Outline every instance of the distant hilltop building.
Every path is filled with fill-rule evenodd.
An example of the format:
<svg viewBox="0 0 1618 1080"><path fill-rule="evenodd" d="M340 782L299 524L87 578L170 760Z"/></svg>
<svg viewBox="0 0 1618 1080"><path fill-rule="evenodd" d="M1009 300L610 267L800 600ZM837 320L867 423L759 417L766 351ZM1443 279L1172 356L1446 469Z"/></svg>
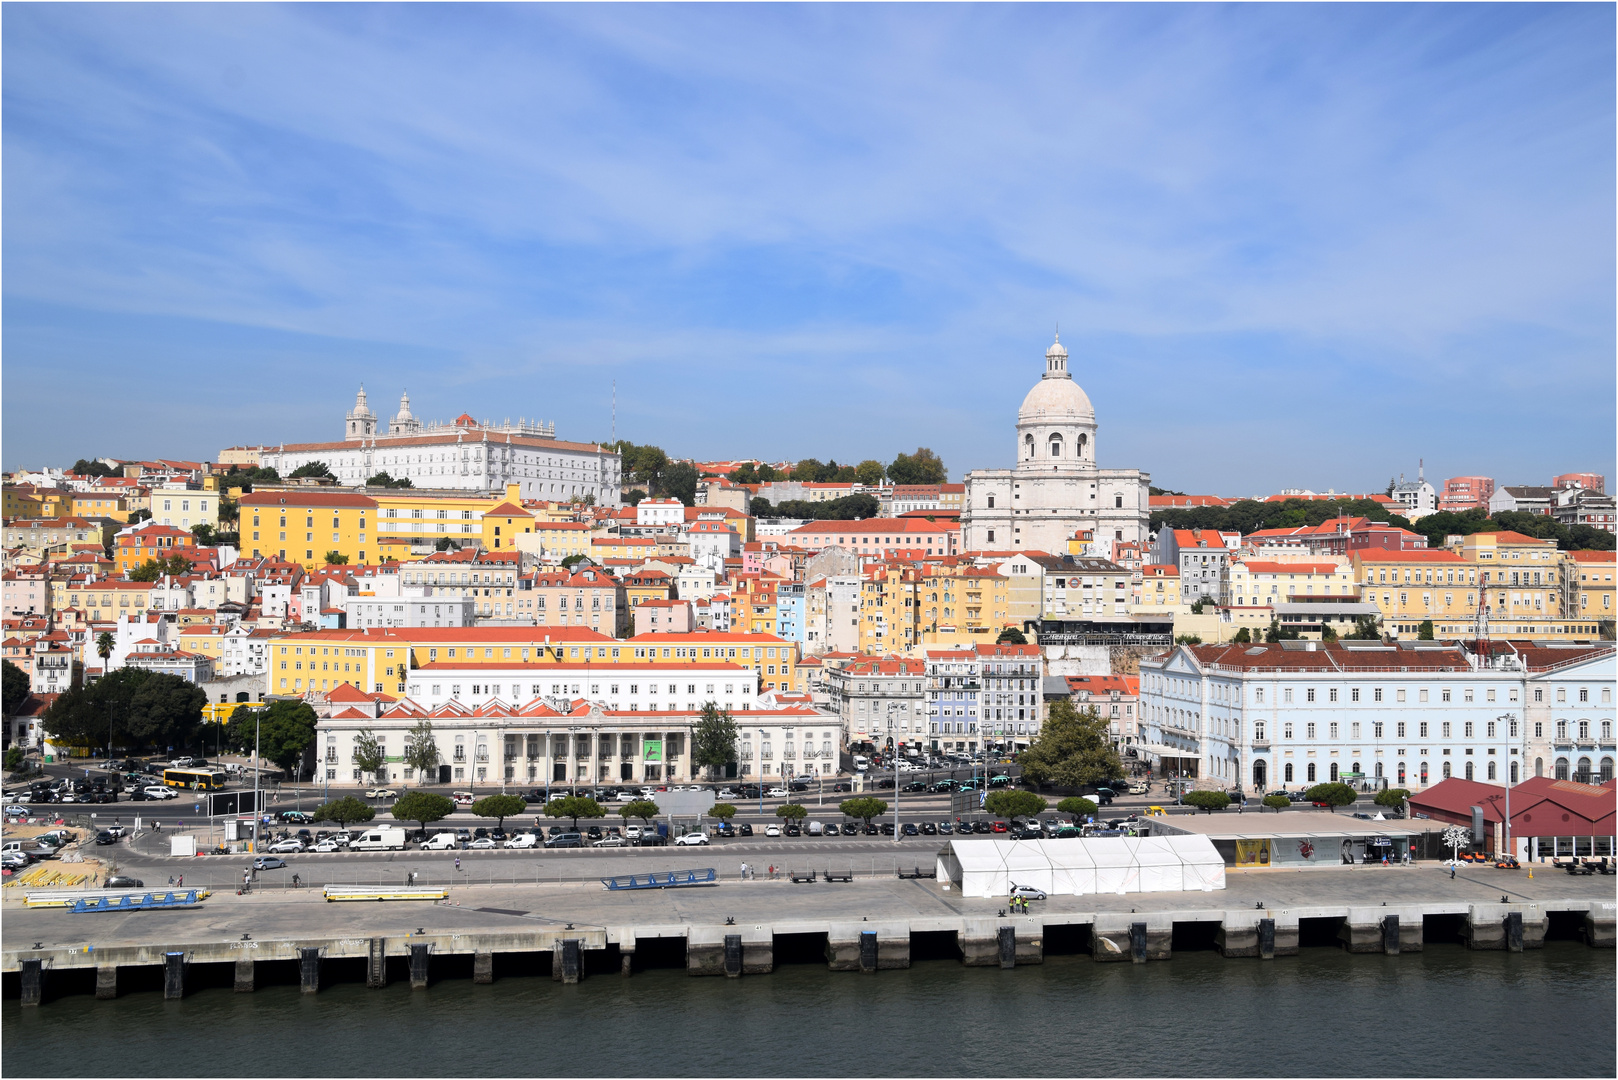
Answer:
<svg viewBox="0 0 1618 1080"><path fill-rule="evenodd" d="M516 484L523 499L561 500L592 495L598 505L620 505L621 463L619 455L597 445L556 440L553 424L521 419L497 424L463 414L448 423L424 423L411 413L408 393L402 394L399 411L391 418L386 433L378 431L378 417L369 409L365 390L361 386L353 409L346 414L343 441L283 445L258 449L259 464L276 469L284 478L303 465L322 461L343 486L361 486L374 475L385 472L394 480L407 479L417 488L489 491Z"/></svg>
<svg viewBox="0 0 1618 1080"><path fill-rule="evenodd" d="M1092 531L1098 545L1148 541L1149 474L1135 469L1100 469L1097 464L1097 418L1092 402L1068 371L1068 353L1058 339L1046 350L1047 371L1024 399L1017 418L1017 464L1013 470L976 470L967 475L961 526L964 550L1034 550L1065 553L1069 539L1081 530Z"/></svg>

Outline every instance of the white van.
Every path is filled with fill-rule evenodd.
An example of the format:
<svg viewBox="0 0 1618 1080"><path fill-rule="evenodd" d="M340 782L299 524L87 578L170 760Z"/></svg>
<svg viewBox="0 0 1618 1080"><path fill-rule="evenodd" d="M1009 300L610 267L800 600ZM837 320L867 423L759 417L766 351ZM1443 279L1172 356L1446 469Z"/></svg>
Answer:
<svg viewBox="0 0 1618 1080"><path fill-rule="evenodd" d="M420 846L420 850L447 850L456 849L457 841L454 832L442 831L433 834L424 842Z"/></svg>
<svg viewBox="0 0 1618 1080"><path fill-rule="evenodd" d="M870 762L868 757L861 755L855 755L853 758L854 770L862 772L868 770Z"/></svg>
<svg viewBox="0 0 1618 1080"><path fill-rule="evenodd" d="M523 849L537 847L540 839L533 833L522 833L512 837L505 842L503 846L508 849Z"/></svg>
<svg viewBox="0 0 1618 1080"><path fill-rule="evenodd" d="M403 850L406 845L406 834L404 828L384 826L367 830L350 843L351 850Z"/></svg>

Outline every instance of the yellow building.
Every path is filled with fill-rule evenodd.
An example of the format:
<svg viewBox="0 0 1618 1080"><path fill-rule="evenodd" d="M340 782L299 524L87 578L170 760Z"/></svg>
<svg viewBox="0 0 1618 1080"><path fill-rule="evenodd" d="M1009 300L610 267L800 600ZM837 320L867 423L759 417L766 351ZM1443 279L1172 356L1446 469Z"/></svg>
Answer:
<svg viewBox="0 0 1618 1080"><path fill-rule="evenodd" d="M220 494L216 491L169 487L158 487L151 490L148 501L152 521L189 531L201 524L217 530Z"/></svg>
<svg viewBox="0 0 1618 1080"><path fill-rule="evenodd" d="M77 516L88 517L106 517L121 522L127 523L132 512L140 507L131 505L129 496L123 492L111 490L98 490L87 492L73 492L72 497L72 513Z"/></svg>
<svg viewBox="0 0 1618 1080"><path fill-rule="evenodd" d="M1144 564L1141 569L1140 595L1137 601L1130 606L1130 613L1138 615L1161 615L1168 611L1174 611L1180 608L1181 604L1179 567L1173 564Z"/></svg>
<svg viewBox="0 0 1618 1080"><path fill-rule="evenodd" d="M1565 616L1577 620L1597 620L1607 623L1602 636L1610 639L1613 635L1612 624L1618 611L1618 601L1615 597L1615 570L1618 566L1618 551L1570 551L1562 553L1564 580L1568 583Z"/></svg>
<svg viewBox="0 0 1618 1080"><path fill-rule="evenodd" d="M572 556L590 554L593 535L592 527L589 523L566 520L550 520L535 516L530 533L517 537L516 547L524 553L559 560Z"/></svg>
<svg viewBox="0 0 1618 1080"><path fill-rule="evenodd" d="M725 633L660 634L646 643L618 641L582 627L475 627L371 630L330 630L280 635L270 639L270 691L279 695L328 690L343 682L368 692L404 693L408 670L431 662L508 666L512 664L647 663L678 665L721 658L754 668L765 688L791 687L795 681L796 645L774 635Z"/></svg>
<svg viewBox="0 0 1618 1080"><path fill-rule="evenodd" d="M533 514L514 499L508 499L484 511L482 517L482 539L485 550L518 550L517 537L531 533L535 525Z"/></svg>
<svg viewBox="0 0 1618 1080"><path fill-rule="evenodd" d="M1219 603L1224 606L1258 606L1290 602L1296 597L1340 596L1346 598L1356 592L1354 567L1348 560L1316 559L1311 560L1239 558L1231 561L1222 575Z"/></svg>
<svg viewBox="0 0 1618 1080"><path fill-rule="evenodd" d="M660 570L644 568L619 576L625 588L626 598L631 610L646 600L666 600L675 598L675 581L669 574Z"/></svg>

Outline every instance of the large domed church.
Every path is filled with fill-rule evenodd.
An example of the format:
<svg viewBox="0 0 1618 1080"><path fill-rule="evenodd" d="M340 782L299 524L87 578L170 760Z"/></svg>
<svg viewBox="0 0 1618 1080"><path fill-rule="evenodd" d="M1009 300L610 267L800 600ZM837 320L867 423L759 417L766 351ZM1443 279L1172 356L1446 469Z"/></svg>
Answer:
<svg viewBox="0 0 1618 1080"><path fill-rule="evenodd" d="M1092 402L1068 371L1068 353L1058 339L1046 351L1046 369L1040 381L1027 393L1017 416L1017 467L1006 470L977 470L967 474L961 536L966 550L1044 551L1058 556L1069 553L1068 542L1080 530L1091 530L1099 551L1111 554L1113 544L1122 541L1144 541L1148 538L1149 474L1138 470L1102 469L1097 467L1096 444L1097 420Z"/></svg>

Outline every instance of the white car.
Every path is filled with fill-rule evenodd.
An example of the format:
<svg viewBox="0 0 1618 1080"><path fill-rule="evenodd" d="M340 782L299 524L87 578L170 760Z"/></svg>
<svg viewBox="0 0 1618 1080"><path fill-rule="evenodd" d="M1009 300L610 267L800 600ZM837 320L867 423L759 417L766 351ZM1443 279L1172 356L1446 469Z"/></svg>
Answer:
<svg viewBox="0 0 1618 1080"><path fill-rule="evenodd" d="M157 785L144 787L143 791L148 799L166 800L170 799L174 799L178 797L177 792L167 786Z"/></svg>
<svg viewBox="0 0 1618 1080"><path fill-rule="evenodd" d="M767 837L780 837L782 833L780 826L775 824L771 824L765 827L764 834Z"/></svg>
<svg viewBox="0 0 1618 1080"><path fill-rule="evenodd" d="M295 853L300 853L305 850L302 842L294 837L272 843L266 850L272 854Z"/></svg>
<svg viewBox="0 0 1618 1080"><path fill-rule="evenodd" d="M767 792L767 796L773 798L783 798L788 796L787 790L779 787L772 787Z"/></svg>
<svg viewBox="0 0 1618 1080"><path fill-rule="evenodd" d="M322 853L331 853L343 850L342 846L332 839L327 839L319 842L309 849L311 852Z"/></svg>
<svg viewBox="0 0 1618 1080"><path fill-rule="evenodd" d="M641 838L642 834L642 827L637 825L626 825L624 828L624 836L629 840L637 840Z"/></svg>
<svg viewBox="0 0 1618 1080"><path fill-rule="evenodd" d="M476 800L474 795L470 792L463 792L459 791L453 793L452 800L456 806L471 806Z"/></svg>
<svg viewBox="0 0 1618 1080"><path fill-rule="evenodd" d="M737 797L736 792L727 787L721 789L717 792L716 797L722 799L732 799Z"/></svg>
<svg viewBox="0 0 1618 1080"><path fill-rule="evenodd" d="M537 847L540 839L533 833L524 833L513 836L504 842L503 846L508 849L523 849Z"/></svg>
<svg viewBox="0 0 1618 1080"><path fill-rule="evenodd" d="M707 845L710 843L709 839L705 834L698 832L690 832L675 839L675 846L690 846Z"/></svg>
<svg viewBox="0 0 1618 1080"><path fill-rule="evenodd" d="M385 788L376 788L365 792L366 797L372 799L392 799L397 797L393 790Z"/></svg>

